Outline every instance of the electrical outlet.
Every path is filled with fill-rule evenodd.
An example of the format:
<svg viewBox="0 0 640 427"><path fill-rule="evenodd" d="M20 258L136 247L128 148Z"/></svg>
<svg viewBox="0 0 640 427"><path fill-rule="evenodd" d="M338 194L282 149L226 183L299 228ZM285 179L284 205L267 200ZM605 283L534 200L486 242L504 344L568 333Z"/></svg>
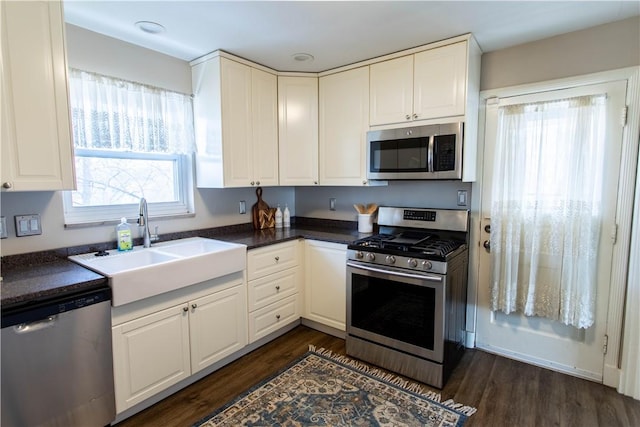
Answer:
<svg viewBox="0 0 640 427"><path fill-rule="evenodd" d="M467 191L465 190L458 190L457 195L457 205L460 206L467 206Z"/></svg>
<svg viewBox="0 0 640 427"><path fill-rule="evenodd" d="M330 206L329 208L331 211L335 211L336 209L336 198L330 198Z"/></svg>
<svg viewBox="0 0 640 427"><path fill-rule="evenodd" d="M0 238L4 239L8 237L7 230L6 219L3 215L3 217L0 217Z"/></svg>
<svg viewBox="0 0 640 427"><path fill-rule="evenodd" d="M246 214L246 202L243 200L239 202L239 213L242 214Z"/></svg>
<svg viewBox="0 0 640 427"><path fill-rule="evenodd" d="M15 222L16 232L16 236L19 237L25 236L38 235L42 234L41 223L39 214L34 214L30 215L18 215L14 216Z"/></svg>

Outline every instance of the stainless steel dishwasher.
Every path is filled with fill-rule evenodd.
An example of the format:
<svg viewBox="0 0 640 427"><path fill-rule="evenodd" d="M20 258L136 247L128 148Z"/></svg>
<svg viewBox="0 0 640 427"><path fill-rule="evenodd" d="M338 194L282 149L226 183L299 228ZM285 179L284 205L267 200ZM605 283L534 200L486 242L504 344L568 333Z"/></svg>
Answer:
<svg viewBox="0 0 640 427"><path fill-rule="evenodd" d="M106 287L55 299L51 299L22 308L2 310L1 349L1 423L2 427L45 426L78 426L87 427L108 425L115 417L115 407L111 332L110 289Z"/></svg>

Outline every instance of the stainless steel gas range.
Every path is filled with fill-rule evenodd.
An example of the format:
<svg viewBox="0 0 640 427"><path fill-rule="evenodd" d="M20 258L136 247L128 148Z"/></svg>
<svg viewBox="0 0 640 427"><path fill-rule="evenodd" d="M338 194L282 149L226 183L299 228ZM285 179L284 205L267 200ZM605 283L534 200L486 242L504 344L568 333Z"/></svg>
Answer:
<svg viewBox="0 0 640 427"><path fill-rule="evenodd" d="M346 348L347 354L441 389L464 351L468 259L468 237L469 215L467 210L445 210L414 208L380 207L378 214L379 233L355 242L347 247L347 325Z"/></svg>

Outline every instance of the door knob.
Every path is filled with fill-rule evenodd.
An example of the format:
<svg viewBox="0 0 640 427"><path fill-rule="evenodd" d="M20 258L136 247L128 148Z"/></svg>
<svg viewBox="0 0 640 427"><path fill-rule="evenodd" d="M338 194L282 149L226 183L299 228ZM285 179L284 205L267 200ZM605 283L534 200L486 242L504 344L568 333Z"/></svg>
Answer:
<svg viewBox="0 0 640 427"><path fill-rule="evenodd" d="M490 252L490 242L489 240L485 240L483 243L483 247L489 252Z"/></svg>

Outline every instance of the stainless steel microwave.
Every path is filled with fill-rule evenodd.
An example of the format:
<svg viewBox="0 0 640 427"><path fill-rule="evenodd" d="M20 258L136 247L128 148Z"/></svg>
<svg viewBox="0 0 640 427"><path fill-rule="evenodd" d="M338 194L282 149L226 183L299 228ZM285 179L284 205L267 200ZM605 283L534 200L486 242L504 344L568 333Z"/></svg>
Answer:
<svg viewBox="0 0 640 427"><path fill-rule="evenodd" d="M371 180L410 180L433 179L462 179L462 155L464 122L455 123L373 131L367 132L367 178Z"/></svg>

